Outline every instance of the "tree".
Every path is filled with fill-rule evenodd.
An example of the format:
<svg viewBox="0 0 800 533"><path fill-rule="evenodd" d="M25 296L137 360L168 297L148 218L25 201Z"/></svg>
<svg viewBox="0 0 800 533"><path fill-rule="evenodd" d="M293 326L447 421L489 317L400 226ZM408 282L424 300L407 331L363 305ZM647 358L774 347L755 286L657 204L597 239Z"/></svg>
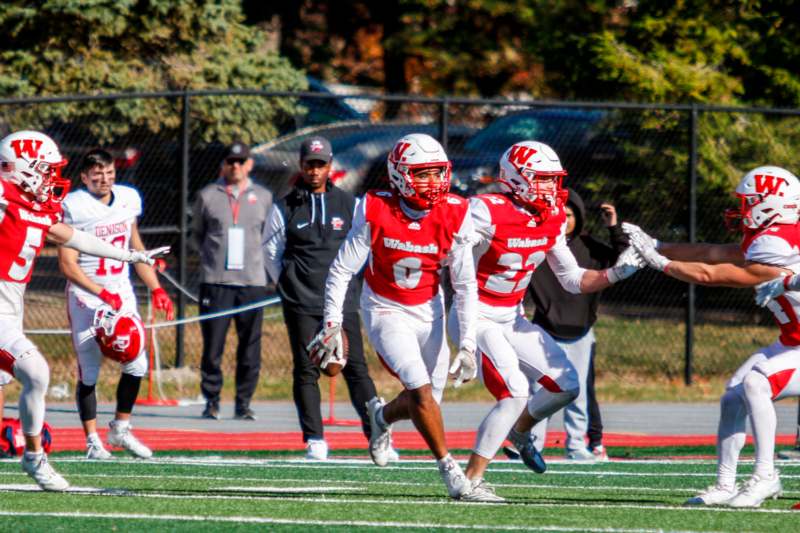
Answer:
<svg viewBox="0 0 800 533"><path fill-rule="evenodd" d="M285 90L305 89L305 78L283 58L266 49L264 32L244 25L239 1L231 0L54 0L36 4L19 0L0 4L0 19L6 38L0 45L0 95L20 97L52 95L239 88ZM177 128L180 120L180 101L165 99L126 99L114 101L100 101L16 107L4 114L7 128L44 127L56 121L87 123L99 142L107 142L138 129L159 133ZM248 142L268 140L278 133L276 125L295 110L291 98L271 99L247 96L197 98L192 103L192 123L199 140L227 142L238 137Z"/></svg>

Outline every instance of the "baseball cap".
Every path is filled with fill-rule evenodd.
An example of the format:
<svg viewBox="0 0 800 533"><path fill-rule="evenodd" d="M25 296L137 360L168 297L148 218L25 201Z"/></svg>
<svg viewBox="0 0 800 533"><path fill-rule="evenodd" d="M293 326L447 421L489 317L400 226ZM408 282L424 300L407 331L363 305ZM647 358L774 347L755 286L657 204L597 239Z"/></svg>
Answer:
<svg viewBox="0 0 800 533"><path fill-rule="evenodd" d="M226 148L225 153L224 159L235 158L248 159L250 156L250 149L248 145L240 141L236 141Z"/></svg>
<svg viewBox="0 0 800 533"><path fill-rule="evenodd" d="M327 163L331 161L333 156L331 144L326 138L319 136L315 136L307 139L302 143L300 150L300 157L301 163L305 163L306 161L317 160Z"/></svg>

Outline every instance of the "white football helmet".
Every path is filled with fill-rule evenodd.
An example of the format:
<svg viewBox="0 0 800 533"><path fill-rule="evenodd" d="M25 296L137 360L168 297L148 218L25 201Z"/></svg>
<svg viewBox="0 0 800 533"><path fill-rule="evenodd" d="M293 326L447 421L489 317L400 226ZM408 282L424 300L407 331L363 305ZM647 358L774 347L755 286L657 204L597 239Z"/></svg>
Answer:
<svg viewBox="0 0 800 533"><path fill-rule="evenodd" d="M33 195L38 202L53 201L60 201L68 193L70 182L66 179L62 179L61 172L67 161L61 154L57 145L49 136L37 131L26 130L13 133L0 140L0 178L4 179L17 184L25 191Z"/></svg>
<svg viewBox="0 0 800 533"><path fill-rule="evenodd" d="M397 141L389 155L387 161L388 173L390 181L411 207L418 209L429 209L443 200L450 187L451 164L441 144L431 136L424 134L409 134ZM436 184L431 184L427 188L421 187L415 181L415 171L426 168L437 168L441 170Z"/></svg>
<svg viewBox="0 0 800 533"><path fill-rule="evenodd" d="M96 340L103 355L122 364L128 363L136 359L145 347L146 337L143 323L136 313L124 310L114 311L110 306L103 304L96 309L93 319L93 327Z"/></svg>
<svg viewBox="0 0 800 533"><path fill-rule="evenodd" d="M551 147L538 141L523 141L515 144L506 150L500 159L498 181L524 206L535 213L542 222L558 207L559 199L562 204L566 201L567 191L562 189L562 178L568 174L562 167L559 157Z"/></svg>
<svg viewBox="0 0 800 533"><path fill-rule="evenodd" d="M773 224L796 224L800 218L800 182L796 176L785 169L775 166L762 166L754 169L744 175L737 187L735 193L741 202L740 208L727 210L725 214L726 221L730 227L734 228L740 226L750 229L760 229L768 227Z"/></svg>

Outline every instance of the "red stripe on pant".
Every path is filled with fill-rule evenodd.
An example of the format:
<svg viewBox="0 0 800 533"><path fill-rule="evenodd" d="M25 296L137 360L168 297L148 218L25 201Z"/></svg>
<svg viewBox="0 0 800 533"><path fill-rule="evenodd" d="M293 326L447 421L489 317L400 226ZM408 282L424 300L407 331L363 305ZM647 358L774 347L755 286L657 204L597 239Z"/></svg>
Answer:
<svg viewBox="0 0 800 533"><path fill-rule="evenodd" d="M512 396L505 381L490 359L483 352L478 352L481 359L483 378L484 384L491 394L499 401Z"/></svg>
<svg viewBox="0 0 800 533"><path fill-rule="evenodd" d="M768 380L770 384L772 393L772 399L775 399L786 386L790 380L796 369L785 369L769 376Z"/></svg>
<svg viewBox="0 0 800 533"><path fill-rule="evenodd" d="M15 364L15 359L12 354L4 350L0 350L0 369L14 376L13 368L14 362Z"/></svg>

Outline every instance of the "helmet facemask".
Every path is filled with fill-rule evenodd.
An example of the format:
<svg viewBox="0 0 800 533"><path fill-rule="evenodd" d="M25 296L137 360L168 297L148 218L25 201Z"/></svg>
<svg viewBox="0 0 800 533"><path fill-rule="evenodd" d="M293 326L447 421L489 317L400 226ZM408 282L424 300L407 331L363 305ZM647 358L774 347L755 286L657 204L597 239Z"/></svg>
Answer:
<svg viewBox="0 0 800 533"><path fill-rule="evenodd" d="M409 206L419 210L428 210L444 200L450 187L451 165L443 148L436 140L426 134L410 134L397 141L387 160L387 164L390 183L398 192ZM438 177L428 177L431 169ZM422 172L427 176L420 179Z"/></svg>
<svg viewBox="0 0 800 533"><path fill-rule="evenodd" d="M413 209L428 210L442 201L449 190L450 186L451 165L448 161L445 165L435 165L425 164L405 166L405 175L406 187L400 192L404 199ZM404 165L397 166L399 173Z"/></svg>

